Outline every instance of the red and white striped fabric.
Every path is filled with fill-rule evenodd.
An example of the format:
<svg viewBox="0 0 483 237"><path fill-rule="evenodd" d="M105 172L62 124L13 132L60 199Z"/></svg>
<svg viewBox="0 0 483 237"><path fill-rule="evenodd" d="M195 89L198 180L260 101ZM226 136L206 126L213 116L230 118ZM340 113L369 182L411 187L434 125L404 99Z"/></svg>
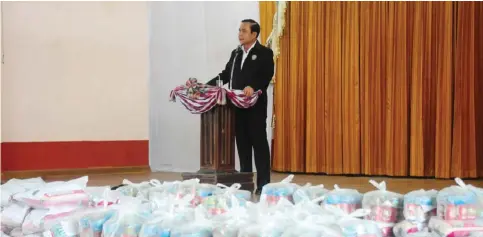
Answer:
<svg viewBox="0 0 483 237"><path fill-rule="evenodd" d="M255 92L252 96L245 96L242 90L231 90L219 87L216 87L198 83L196 79L190 78L185 85L179 86L170 92L170 101L176 101L176 96L184 106L193 114L199 114L207 112L217 105L226 105L226 96L236 106L240 108L249 108L254 106L262 92L260 90Z"/></svg>

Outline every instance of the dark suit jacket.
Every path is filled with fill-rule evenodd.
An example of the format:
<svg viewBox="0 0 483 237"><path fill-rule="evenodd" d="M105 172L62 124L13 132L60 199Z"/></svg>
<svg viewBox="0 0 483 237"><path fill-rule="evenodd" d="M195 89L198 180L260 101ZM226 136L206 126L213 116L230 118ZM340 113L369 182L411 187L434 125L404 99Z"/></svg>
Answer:
<svg viewBox="0 0 483 237"><path fill-rule="evenodd" d="M262 94L259 98L256 104L252 109L262 112L263 110L266 118L267 102L267 89L274 74L274 70L273 51L270 49L262 45L257 41L254 47L250 51L244 62L242 69L241 67L241 63L243 55L243 51L239 50L238 55L236 50L232 51L230 58L223 71L219 75L224 84L230 83L231 72L231 68L233 64L233 60L235 60L234 71L233 69L232 89L238 89L242 90L247 86L253 87L254 91L261 90ZM213 86L217 85L218 76L206 83ZM236 60L235 55L237 55Z"/></svg>

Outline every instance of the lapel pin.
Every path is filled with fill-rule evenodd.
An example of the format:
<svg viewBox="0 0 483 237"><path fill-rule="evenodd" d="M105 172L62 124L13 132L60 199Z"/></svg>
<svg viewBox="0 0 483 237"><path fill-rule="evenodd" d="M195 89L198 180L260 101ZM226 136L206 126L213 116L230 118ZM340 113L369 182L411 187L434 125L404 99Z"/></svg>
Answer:
<svg viewBox="0 0 483 237"><path fill-rule="evenodd" d="M257 59L257 55L252 55L252 60L256 60Z"/></svg>

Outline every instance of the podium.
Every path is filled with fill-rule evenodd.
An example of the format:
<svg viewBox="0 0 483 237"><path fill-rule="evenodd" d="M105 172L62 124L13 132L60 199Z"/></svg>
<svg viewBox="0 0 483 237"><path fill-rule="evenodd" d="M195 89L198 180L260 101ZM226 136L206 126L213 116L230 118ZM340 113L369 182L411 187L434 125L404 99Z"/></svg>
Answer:
<svg viewBox="0 0 483 237"><path fill-rule="evenodd" d="M225 105L216 105L210 110L201 114L200 159L200 171L192 173L182 173L183 180L198 178L201 183L215 184L220 183L229 186L235 183L240 183L243 190L254 191L253 173L238 172L235 168L235 120L234 107L230 102Z"/></svg>

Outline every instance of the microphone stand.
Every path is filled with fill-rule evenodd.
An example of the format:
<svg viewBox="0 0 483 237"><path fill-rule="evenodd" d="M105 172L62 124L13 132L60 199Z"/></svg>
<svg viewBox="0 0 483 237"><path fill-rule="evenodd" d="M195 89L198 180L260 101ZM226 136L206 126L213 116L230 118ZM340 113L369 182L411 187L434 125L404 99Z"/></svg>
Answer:
<svg viewBox="0 0 483 237"><path fill-rule="evenodd" d="M239 47L237 47L236 53L234 58L233 59L231 70L231 74L230 79L229 88L231 91L232 87L232 82L234 70L235 62L239 53L240 49L240 45Z"/></svg>

